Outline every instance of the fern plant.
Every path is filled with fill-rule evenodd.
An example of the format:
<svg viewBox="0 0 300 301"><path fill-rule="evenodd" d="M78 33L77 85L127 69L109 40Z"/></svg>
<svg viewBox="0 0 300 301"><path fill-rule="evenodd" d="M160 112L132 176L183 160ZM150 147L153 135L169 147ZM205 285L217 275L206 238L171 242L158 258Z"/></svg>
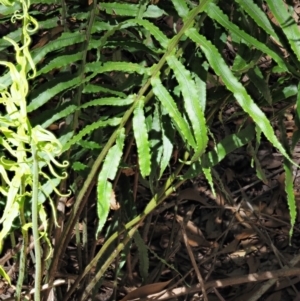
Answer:
<svg viewBox="0 0 300 301"><path fill-rule="evenodd" d="M51 128L58 136L65 155L71 164L69 181L64 183L72 187L75 197L75 202L54 250L45 282L52 286L61 256L70 240L71 234L96 182L97 188L97 208L98 224L96 236L106 234L105 243L89 264L83 269L63 300L68 300L80 282L101 259L102 264L92 281L85 287L81 300L85 300L124 247L134 237L137 244L140 237L135 233L145 217L164 201L169 195L187 180L203 172L214 192L211 169L231 152L255 140L259 143L262 134L283 154L286 174L286 190L291 217L291 237L296 215L296 210L291 178L292 150L284 147L275 134L269 119L262 110L263 106L274 106L280 101L288 98L287 107L298 101L298 87L294 84L286 85L287 79L299 79L298 29L295 21L290 17L291 13L281 1L266 1L269 9L277 20L276 26L268 19L263 1L236 1L229 7L226 1L203 0L199 3L181 0L163 1L153 4L143 1L138 3L93 1L89 4L61 2L54 5L48 0L33 0L32 11L41 29L39 33L29 32L34 42L29 50L33 62L23 66L23 74L28 74L37 67L36 78L30 78L30 90L25 108L32 126L37 125L41 132ZM123 221L125 226L114 233L104 229L110 210L114 188L119 185L120 167L126 165L126 153L136 147L138 171L144 184L148 186L153 196L140 215L129 214ZM210 127L222 107L238 103L244 123L237 131L221 139L214 138ZM11 53L11 38L15 45L23 40L19 28L14 28L0 43L1 52ZM175 145L182 150L179 164L160 185L160 181L168 172ZM0 13L4 22L8 22L12 14L22 7L16 2L0 8ZM2 89L6 89L14 83L11 70L3 72L1 79ZM161 24L157 21L169 15L174 19L172 25ZM114 245L121 232L126 234L118 245ZM223 55L226 49L232 49L232 58ZM43 12L39 4L45 4L49 14ZM13 215L6 233L17 215ZM293 142L293 147L299 138L295 135ZM272 76L279 81L271 84ZM208 145L211 140L213 147L209 150Z"/></svg>
<svg viewBox="0 0 300 301"><path fill-rule="evenodd" d="M40 300L40 296L42 277L42 269L41 238L43 237L51 248L50 242L47 233L48 222L41 194L47 194L42 185L41 175L47 181L46 185L52 185L51 193L55 189L52 178L63 179L54 170L54 166L64 168L68 164L61 165L54 158L61 153L61 145L52 133L38 125L32 127L27 115L27 104L26 99L29 89L28 80L34 78L37 73L29 51L30 39L29 33L37 30L38 22L28 14L29 2L21 0L22 13L15 11L12 17L13 23L21 19L22 29L21 46L9 37L5 37L4 41L8 42L13 46L15 53L15 64L7 61L0 61L1 65L7 67L10 80L10 87L1 86L1 101L6 111L1 117L1 145L3 149L3 155L1 159L1 177L3 181L1 191L6 200L5 207L1 218L2 228L0 234L0 250L2 250L4 240L12 228L14 220L19 217L23 238L23 242L20 260L20 266L19 279L16 292L18 301L21 299L21 290L25 274L28 239L28 228L32 228L35 256L35 300ZM31 220L27 220L25 214L26 200L29 196L31 200ZM1 266L0 273L9 281L8 275ZM4 2L5 6L13 3ZM46 166L50 171L45 171ZM40 230L41 225L44 231ZM31 70L28 74L29 66ZM53 212L55 217L55 209Z"/></svg>

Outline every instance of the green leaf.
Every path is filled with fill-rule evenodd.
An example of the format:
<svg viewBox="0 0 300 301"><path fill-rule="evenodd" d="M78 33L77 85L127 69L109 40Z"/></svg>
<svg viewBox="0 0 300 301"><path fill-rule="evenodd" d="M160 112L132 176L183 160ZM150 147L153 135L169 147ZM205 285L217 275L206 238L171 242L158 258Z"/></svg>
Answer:
<svg viewBox="0 0 300 301"><path fill-rule="evenodd" d="M63 145L63 152L67 150L73 145L79 141L86 135L90 133L96 129L109 126L116 126L120 124L121 120L121 118L111 118L111 119L103 121L104 120L100 120L89 125L88 125L83 129L76 135L70 139L67 143Z"/></svg>
<svg viewBox="0 0 300 301"><path fill-rule="evenodd" d="M86 149L90 149L91 150L96 149L100 149L101 147L102 146L97 143L93 141L80 140L78 143L80 146Z"/></svg>
<svg viewBox="0 0 300 301"><path fill-rule="evenodd" d="M19 210L20 210L18 202L15 202L9 207L7 211L5 207L6 212L3 215L1 219L3 220L3 224L2 228L0 232L0 253L2 250L4 240L7 235L11 230L13 223L15 219L19 214Z"/></svg>
<svg viewBox="0 0 300 301"><path fill-rule="evenodd" d="M190 127L186 120L182 117L174 100L172 97L163 85L158 77L154 77L156 78L151 78L151 82L153 89L153 91L156 96L160 101L169 114L173 121L175 126L182 137L184 141L187 141L189 145L196 149L196 144L193 135L190 130Z"/></svg>
<svg viewBox="0 0 300 301"><path fill-rule="evenodd" d="M189 12L189 9L187 5L187 1L183 0L172 0L172 2L178 14L181 18L183 18L187 16Z"/></svg>
<svg viewBox="0 0 300 301"><path fill-rule="evenodd" d="M265 79L260 69L256 66L254 69L250 69L247 73L250 79L268 103L268 104L272 105L273 104L271 92L269 88L268 84Z"/></svg>
<svg viewBox="0 0 300 301"><path fill-rule="evenodd" d="M143 17L143 15L147 8L148 2L148 0L140 0L138 6L137 20L138 19L142 19Z"/></svg>
<svg viewBox="0 0 300 301"><path fill-rule="evenodd" d="M92 106L104 106L108 105L115 106L124 106L132 104L134 101L135 96L133 95L129 95L128 97L124 99L115 97L111 97L95 99L84 104L79 107L83 109Z"/></svg>
<svg viewBox="0 0 300 301"><path fill-rule="evenodd" d="M184 103L185 109L189 118L194 132L194 136L196 141L196 152L193 157L192 161L200 157L204 152L206 148L208 141L207 131L205 118L202 110L202 106L203 100L199 100L198 92L195 83L191 77L191 74L184 66L174 55L167 56L167 62L174 72L176 78L179 84L180 89L183 96Z"/></svg>
<svg viewBox="0 0 300 301"><path fill-rule="evenodd" d="M298 84L298 92L297 97L296 104L295 119L294 117L296 127L299 129L300 129L300 84ZM299 140L300 140L300 132L299 130L295 130L297 131L294 131L292 139L292 144L291 149L294 150L294 148Z"/></svg>
<svg viewBox="0 0 300 301"><path fill-rule="evenodd" d="M207 168L202 166L202 171L205 176L205 177L207 180L211 188L213 195L216 196L216 192L215 192L213 180L211 170L211 168Z"/></svg>
<svg viewBox="0 0 300 301"><path fill-rule="evenodd" d="M121 71L129 73L133 73L135 72L139 74L143 74L145 73L147 69L139 64L127 62L108 62L103 64L102 62L90 62L92 63L87 63L85 66L85 72L95 72L96 74L109 72L116 71Z"/></svg>
<svg viewBox="0 0 300 301"><path fill-rule="evenodd" d="M38 96L34 97L28 106L27 109L28 112L32 112L46 103L52 98L59 93L75 86L79 85L82 81L80 77L77 76L79 75L73 74L75 75L61 76L52 81L40 86L39 88L34 91L34 94Z"/></svg>
<svg viewBox="0 0 300 301"><path fill-rule="evenodd" d="M126 25L133 25L138 24L142 26L148 31L149 31L152 36L159 42L164 49L166 49L168 45L169 41L169 40L165 34L156 26L147 20L139 19L131 19L133 20L129 20Z"/></svg>
<svg viewBox="0 0 300 301"><path fill-rule="evenodd" d="M274 92L273 93L273 103L279 102L280 101L285 100L293 96L296 96L298 93L298 89L297 85L293 84L290 85L288 84L283 87L280 87L280 89Z"/></svg>
<svg viewBox="0 0 300 301"><path fill-rule="evenodd" d="M45 46L40 49L37 49L32 52L32 57L35 64L36 64L42 60L49 53L54 53L56 50L63 49L68 46L73 46L78 43L84 42L85 41L85 37L86 36L81 33L73 32L65 32L58 38L45 45Z"/></svg>
<svg viewBox="0 0 300 301"><path fill-rule="evenodd" d="M151 192L155 193L158 177L160 162L162 156L163 148L161 140L162 131L161 124L162 124L161 119L161 104L157 102L154 105L153 115L148 114L146 122L147 128L149 135L149 139L151 151L151 172L149 176L149 184Z"/></svg>
<svg viewBox="0 0 300 301"><path fill-rule="evenodd" d="M173 153L174 143L171 139L171 138L174 134L174 130L168 116L161 115L161 120L162 144L163 142L162 148L163 146L162 152L162 156L160 162L160 170L159 179L161 178L165 170L170 163L171 158ZM164 108L163 111L165 111Z"/></svg>
<svg viewBox="0 0 300 301"><path fill-rule="evenodd" d="M141 174L144 178L150 174L151 170L151 159L149 142L147 129L146 126L144 113L143 108L144 104L144 100L142 98L137 104L134 110L133 123L133 129L137 147L139 162L139 166L141 173Z"/></svg>
<svg viewBox="0 0 300 301"><path fill-rule="evenodd" d="M40 204L44 203L48 198L49 200L49 196L53 193L54 189L58 186L61 181L61 179L57 178L54 178L50 179L40 187L38 195L38 199Z"/></svg>
<svg viewBox="0 0 300 301"><path fill-rule="evenodd" d="M87 168L87 165L86 165L82 163L77 161L78 162L74 162L72 165L73 170L75 171L79 171L83 170Z"/></svg>
<svg viewBox="0 0 300 301"><path fill-rule="evenodd" d="M119 47L132 53L148 52L148 55L151 55L156 58L154 59L158 59L157 53L158 54L165 52L161 49L156 48L160 45L155 45L151 42L151 46L147 44L142 44L144 43L135 40L135 37L134 39L130 39L127 37L118 37L113 40L111 39L106 43L105 48L110 48L114 49L118 47Z"/></svg>
<svg viewBox="0 0 300 301"><path fill-rule="evenodd" d="M21 30L20 28L16 30L12 32L11 32L7 35L6 36L16 42L20 42L21 36ZM0 40L0 50L1 52L5 50L8 51L9 50L6 50L9 47L11 47L11 43L8 41L2 38Z"/></svg>
<svg viewBox="0 0 300 301"><path fill-rule="evenodd" d="M46 65L37 72L37 76L42 75L40 74L45 74L53 70L54 69L58 69L63 67L68 66L73 63L74 63L79 60L82 59L82 55L80 52L75 54L69 55L61 55L57 57L52 60Z"/></svg>
<svg viewBox="0 0 300 301"><path fill-rule="evenodd" d="M59 112L54 114L48 119L43 123L40 125L44 128L45 128L49 127L52 124L58 120L70 115L71 114L76 111L77 107L75 105L71 105L67 107Z"/></svg>
<svg viewBox="0 0 300 301"><path fill-rule="evenodd" d="M215 20L225 28L229 30L244 40L249 44L267 54L274 59L277 63L283 70L287 71L287 69L285 61L276 53L269 48L263 43L254 38L244 31L240 29L239 28L238 26L229 21L228 17L221 10L215 3L210 2L207 6L205 10L209 17Z"/></svg>
<svg viewBox="0 0 300 301"><path fill-rule="evenodd" d="M39 28L48 29L53 29L57 27L58 25L57 20L55 20L55 16L54 18L46 18L46 19L42 21L43 20L39 20ZM59 13L59 10L57 9L55 9L51 12L54 13L54 11L58 11L56 12Z"/></svg>
<svg viewBox="0 0 300 301"><path fill-rule="evenodd" d="M285 158L284 159L284 163L283 161L285 173L285 191L287 195L287 201L289 209L290 216L291 226L289 233L290 239L290 244L293 233L294 226L296 221L297 211L296 201L295 198L293 186L293 175L292 166L289 161Z"/></svg>
<svg viewBox="0 0 300 301"><path fill-rule="evenodd" d="M158 18L164 16L162 15L167 15L167 13L159 7L160 6L150 4L147 9L143 15L144 18Z"/></svg>
<svg viewBox="0 0 300 301"><path fill-rule="evenodd" d="M289 156L286 151L278 140L268 119L258 106L256 105L243 86L234 76L215 46L210 43L206 38L202 36L194 29L190 29L187 33L190 38L195 42L200 45L201 50L204 52L211 66L214 70L217 75L221 77L228 90L232 92L243 110L251 116L254 122L259 126L261 130L270 142L289 160L293 162Z"/></svg>
<svg viewBox="0 0 300 301"><path fill-rule="evenodd" d="M106 22L99 21L95 20L93 24L91 32L92 34L95 33L99 33L99 32L111 30L113 27L113 26ZM87 14L87 18L89 15L90 14ZM75 16L76 18L76 15Z"/></svg>
<svg viewBox="0 0 300 301"><path fill-rule="evenodd" d="M266 1L267 3L269 8L276 19L280 25L284 33L286 38L287 38L292 49L296 55L298 59L299 62L300 60L300 40L299 42L300 34L299 29L292 15L288 12L284 2L283 1L275 0L277 1L272 0L268 0Z"/></svg>
<svg viewBox="0 0 300 301"><path fill-rule="evenodd" d="M202 111L205 112L206 106L207 97L207 93L206 82L199 77L195 72L193 75L195 81L197 93L199 100Z"/></svg>
<svg viewBox="0 0 300 301"><path fill-rule="evenodd" d="M256 145L255 150L251 143L248 144L247 151L250 155L252 159L251 166L252 168L253 166L253 161L255 164L255 169L257 177L264 183L267 185L268 181L264 171L263 172L263 168L261 166L260 162L257 157L257 153L259 146L261 143L261 132L259 128L257 126L256 129Z"/></svg>
<svg viewBox="0 0 300 301"><path fill-rule="evenodd" d="M3 268L1 264L0 267L0 274L9 284L10 285L11 285L11 281L10 278Z"/></svg>
<svg viewBox="0 0 300 301"><path fill-rule="evenodd" d="M126 96L126 94L119 91L117 91L101 86L88 83L84 86L83 93L101 93L110 94L123 98L127 97Z"/></svg>
<svg viewBox="0 0 300 301"><path fill-rule="evenodd" d="M139 5L131 4L120 3L116 2L105 3L101 2L100 9L105 10L107 14L109 14L121 16L130 16L134 17L138 15L139 9ZM149 5L146 11L144 12L143 17L146 18L157 18L162 16L165 12L156 6L152 5Z"/></svg>
<svg viewBox="0 0 300 301"><path fill-rule="evenodd" d="M265 30L265 32L269 34L272 37L279 41L279 39L270 22L266 15L261 9L258 5L251 0L235 0L245 11L255 22L258 26Z"/></svg>
<svg viewBox="0 0 300 301"><path fill-rule="evenodd" d="M16 199L18 196L18 191L21 184L21 179L22 175L20 171L19 171L17 172L16 172L11 181L10 184L7 197L6 199L6 203L4 211L0 220L0 223L3 223L3 229L1 233L6 229L6 230L10 228L6 227L5 228L6 224L10 224L6 221L9 220L12 224L13 220L11 219L11 215L15 217L18 213L18 211L16 212L11 212L17 210L14 208L19 208L18 201L17 203Z"/></svg>
<svg viewBox="0 0 300 301"><path fill-rule="evenodd" d="M146 245L139 232L137 231L136 230L133 237L136 245L138 249L139 261L139 270L143 281L146 281L148 277L149 265L148 249Z"/></svg>
<svg viewBox="0 0 300 301"><path fill-rule="evenodd" d="M99 220L98 227L96 233L96 237L101 231L107 219L110 207L110 202L113 192L112 184L108 180L114 180L122 156L125 137L125 131L123 127L119 132L118 136L116 140L116 143L108 152L101 170L98 177L97 190L97 212Z"/></svg>
<svg viewBox="0 0 300 301"><path fill-rule="evenodd" d="M210 168L216 165L224 159L226 155L250 142L254 138L255 134L255 129L254 125L249 125L244 129L237 133L229 135L217 144L214 149L206 154L204 154L201 160L201 163L198 161L192 164L184 176L185 179L189 179L198 176L202 172L202 168Z"/></svg>
<svg viewBox="0 0 300 301"><path fill-rule="evenodd" d="M5 16L9 16L8 18L16 11L21 9L20 3L19 2L11 1L7 1L12 5L8 5L4 4L6 2L4 1L0 1L3 5L0 6L0 14L2 15L1 18L3 18Z"/></svg>
<svg viewBox="0 0 300 301"><path fill-rule="evenodd" d="M39 4L43 3L48 4L53 4L53 0L32 0L31 3L34 4L34 3Z"/></svg>

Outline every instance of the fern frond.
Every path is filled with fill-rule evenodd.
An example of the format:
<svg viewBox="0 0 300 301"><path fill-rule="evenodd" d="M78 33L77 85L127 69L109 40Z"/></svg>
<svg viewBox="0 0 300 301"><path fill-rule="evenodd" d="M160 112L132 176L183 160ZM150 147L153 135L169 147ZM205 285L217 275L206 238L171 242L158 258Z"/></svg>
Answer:
<svg viewBox="0 0 300 301"><path fill-rule="evenodd" d="M125 132L124 128L119 130L119 134L116 140L116 144L110 149L106 157L103 165L98 177L97 190L97 211L99 219L98 227L96 233L96 237L102 229L106 221L109 212L111 196L113 192L112 185L108 180L114 180L120 161L123 151L124 142L125 138Z"/></svg>
<svg viewBox="0 0 300 301"><path fill-rule="evenodd" d="M143 109L144 105L144 101L142 98L137 104L135 109L134 110L133 125L134 135L136 142L138 154L139 162L139 166L141 173L141 174L144 178L150 174L151 170L151 164L150 147L148 134L146 126L144 113Z"/></svg>
<svg viewBox="0 0 300 301"><path fill-rule="evenodd" d="M90 133L96 129L103 127L112 126L116 126L120 124L121 120L121 118L111 118L111 119L103 121L104 120L100 120L89 125L88 125L83 129L76 135L69 140L63 147L63 151L65 151L67 150L73 145L79 141L86 135Z"/></svg>
<svg viewBox="0 0 300 301"><path fill-rule="evenodd" d="M106 2L108 3L101 3L100 8L100 9L104 10L108 14L114 15L116 14L120 16L127 16L134 17L138 15L139 9L139 5L114 2L109 2L111 3ZM143 15L144 18L158 18L162 16L165 12L158 7L154 5L149 5Z"/></svg>
<svg viewBox="0 0 300 301"><path fill-rule="evenodd" d="M42 85L37 89L33 93L38 96L34 97L33 97L30 103L27 107L27 112L31 112L35 110L43 105L52 98L59 93L66 90L76 86L82 83L81 79L76 74L72 75L64 75L58 76L53 80Z"/></svg>
<svg viewBox="0 0 300 301"><path fill-rule="evenodd" d="M129 73L133 73L135 72L139 74L143 74L148 70L144 67L140 65L135 63L125 62L119 61L121 62L115 62L111 61L106 63L99 62L87 63L85 66L85 71L88 72L95 72L95 75L96 74L115 71L120 71Z"/></svg>
<svg viewBox="0 0 300 301"><path fill-rule="evenodd" d="M216 21L226 29L231 31L232 33L237 35L238 36L243 40L244 40L251 45L262 51L263 53L267 54L279 65L281 69L287 71L286 63L282 57L268 47L263 43L254 38L244 31L239 28L238 26L231 22L229 20L228 16L224 14L220 8L215 4L211 2L212 3L209 3L206 9L208 16Z"/></svg>
<svg viewBox="0 0 300 301"><path fill-rule="evenodd" d="M156 96L160 101L165 108L172 119L179 133L182 137L183 141L187 141L190 146L194 149L196 149L196 143L192 133L190 129L190 127L186 120L182 117L178 108L173 98L162 84L159 78L157 77L156 77L151 79L151 83L152 85L153 91Z"/></svg>
<svg viewBox="0 0 300 301"><path fill-rule="evenodd" d="M210 64L218 76L220 76L228 89L232 92L243 110L249 114L253 120L260 128L267 138L288 160L292 161L291 159L276 136L270 122L266 116L258 106L256 105L243 86L234 76L222 57L215 47L206 38L202 36L194 29L190 29L188 32L188 36L197 43L205 54Z"/></svg>
<svg viewBox="0 0 300 301"><path fill-rule="evenodd" d="M204 152L206 148L208 141L207 130L205 118L201 105L202 100L200 100L198 95L197 90L195 83L191 77L190 73L184 66L174 55L169 55L167 59L168 64L174 72L176 78L179 84L180 89L183 96L184 106L191 123L193 129L193 133L197 146L195 150L196 152L193 157L192 160L199 158Z"/></svg>

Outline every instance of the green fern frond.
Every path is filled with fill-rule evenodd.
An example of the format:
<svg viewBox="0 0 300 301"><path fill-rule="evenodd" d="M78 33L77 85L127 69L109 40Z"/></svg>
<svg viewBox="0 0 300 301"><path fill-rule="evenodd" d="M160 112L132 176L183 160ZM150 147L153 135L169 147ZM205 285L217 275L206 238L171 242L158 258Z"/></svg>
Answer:
<svg viewBox="0 0 300 301"><path fill-rule="evenodd" d="M142 98L137 104L134 110L133 125L134 136L136 141L137 148L139 161L139 166L141 173L141 174L144 178L150 174L151 170L151 163L150 146L149 141L148 134L145 122L145 118L143 109L144 105L144 101Z"/></svg>

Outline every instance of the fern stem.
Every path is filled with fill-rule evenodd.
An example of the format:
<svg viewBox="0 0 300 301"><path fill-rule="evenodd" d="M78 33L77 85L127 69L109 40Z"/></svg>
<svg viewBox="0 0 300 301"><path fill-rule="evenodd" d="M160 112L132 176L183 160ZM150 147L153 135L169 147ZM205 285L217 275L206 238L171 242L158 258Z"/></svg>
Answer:
<svg viewBox="0 0 300 301"><path fill-rule="evenodd" d="M17 301L21 301L21 297L22 285L24 280L26 264L26 258L28 242L28 233L26 228L24 228L26 221L24 214L24 196L21 201L20 210L20 220L22 227L22 233L23 239L21 253L20 251L19 269L18 280L16 288L16 297ZM24 181L22 181L22 184L20 194L23 195L24 193Z"/></svg>
<svg viewBox="0 0 300 301"><path fill-rule="evenodd" d="M92 28L93 26L96 14L97 5L97 1L95 0L93 2L93 6L90 13L89 17L89 21L85 36L86 38L85 42L82 44L84 44L84 48L82 52L82 61L80 66L79 75L81 79L82 83L78 87L75 99L75 103L77 107L79 107L81 103L81 99L82 93L84 86L85 68L90 39L91 39ZM73 130L75 131L78 125L78 117L80 113L80 110L76 110L74 114L73 123Z"/></svg>
<svg viewBox="0 0 300 301"><path fill-rule="evenodd" d="M33 166L32 189L32 226L34 243L35 259L36 264L35 269L35 287L34 300L39 301L41 300L40 296L41 286L41 248L39 240L38 211L38 198L39 176L39 169L37 151L36 145L32 141L31 145L33 160Z"/></svg>

